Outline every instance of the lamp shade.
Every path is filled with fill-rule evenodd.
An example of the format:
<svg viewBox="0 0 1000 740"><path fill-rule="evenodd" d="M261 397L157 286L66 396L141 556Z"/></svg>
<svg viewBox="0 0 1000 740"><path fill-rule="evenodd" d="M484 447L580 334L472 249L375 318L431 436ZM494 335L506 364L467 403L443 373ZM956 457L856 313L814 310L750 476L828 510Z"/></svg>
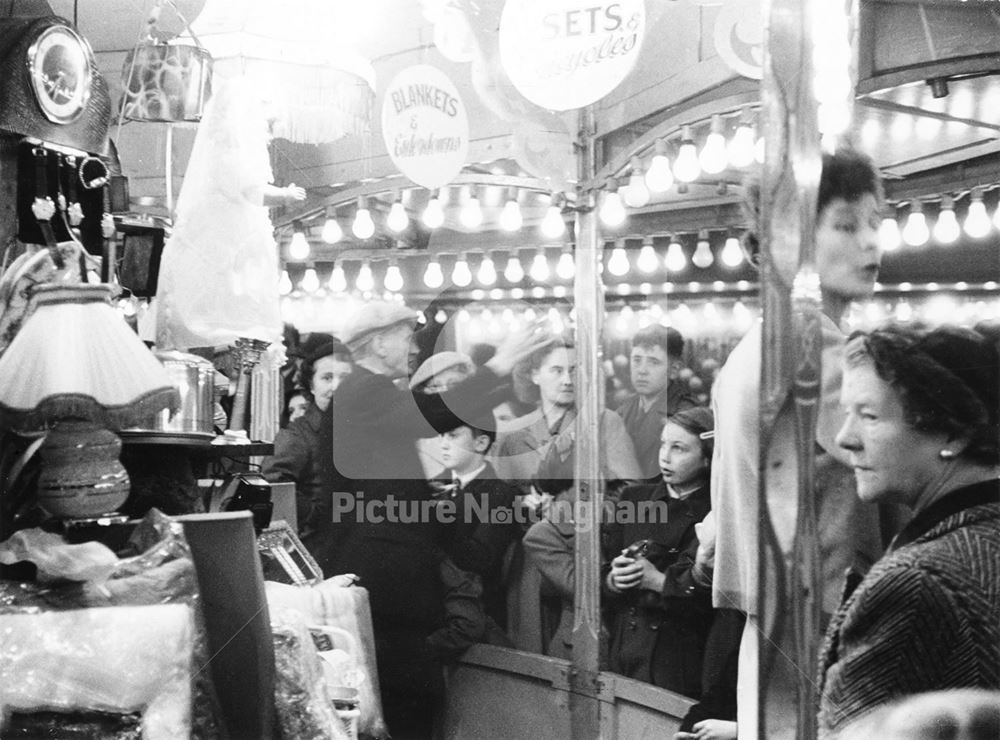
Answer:
<svg viewBox="0 0 1000 740"><path fill-rule="evenodd" d="M89 420L114 429L135 424L165 408L176 409L179 403L177 392L161 364L109 303L110 289L105 284L40 284L33 296L33 311L0 359L0 422L22 430L38 430L57 420L69 418Z"/></svg>
<svg viewBox="0 0 1000 740"><path fill-rule="evenodd" d="M190 29L211 53L218 73L225 77L234 71L253 80L258 91L278 108L279 119L275 135L297 143L317 144L330 142L349 134L364 134L370 125L375 86L374 69L369 61L351 48L353 31L350 15L354 3L331 2L327 0L288 0L279 4L268 0L207 0Z"/></svg>

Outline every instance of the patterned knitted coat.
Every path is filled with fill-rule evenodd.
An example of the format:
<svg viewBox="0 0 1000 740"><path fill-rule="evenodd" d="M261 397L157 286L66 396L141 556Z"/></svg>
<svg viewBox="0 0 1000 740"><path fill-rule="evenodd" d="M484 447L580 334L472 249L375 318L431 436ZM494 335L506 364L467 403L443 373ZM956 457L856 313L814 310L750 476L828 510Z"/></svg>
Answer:
<svg viewBox="0 0 1000 740"><path fill-rule="evenodd" d="M828 737L867 712L903 696L933 690L966 687L1000 689L1000 481L988 481L952 492L916 516L848 597L830 623L821 657L819 727L821 737Z"/></svg>

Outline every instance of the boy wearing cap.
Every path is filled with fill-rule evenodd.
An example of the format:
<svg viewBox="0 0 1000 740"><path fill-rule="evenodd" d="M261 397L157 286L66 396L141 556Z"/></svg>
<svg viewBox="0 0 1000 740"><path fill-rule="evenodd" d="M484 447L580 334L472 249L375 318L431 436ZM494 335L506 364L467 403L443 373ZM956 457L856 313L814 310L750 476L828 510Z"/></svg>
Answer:
<svg viewBox="0 0 1000 740"><path fill-rule="evenodd" d="M443 351L432 355L422 362L414 372L409 381L409 388L413 393L432 394L444 392L474 373L475 367L470 357L461 352ZM440 451L436 431L428 425L427 432L417 442L417 451L426 478L431 479L441 475L445 467L440 457Z"/></svg>
<svg viewBox="0 0 1000 740"><path fill-rule="evenodd" d="M439 428L440 455L447 471L432 482L440 490L439 499L453 502L450 508L455 512L454 523L442 525L441 543L446 553L459 568L476 573L483 578L483 598L487 614L503 627L507 623L501 571L505 552L519 534L513 518L513 508L518 489L497 477L486 456L496 436L492 414L484 415L469 423L457 417Z"/></svg>
<svg viewBox="0 0 1000 740"><path fill-rule="evenodd" d="M653 324L638 331L632 339L630 355L630 377L635 394L624 401L617 411L624 421L626 429L634 444L637 458L644 478L650 479L659 476L658 453L660 445L660 434L667 417L684 409L698 406L697 402L687 391L686 384L676 381L684 346L684 337L674 328Z"/></svg>

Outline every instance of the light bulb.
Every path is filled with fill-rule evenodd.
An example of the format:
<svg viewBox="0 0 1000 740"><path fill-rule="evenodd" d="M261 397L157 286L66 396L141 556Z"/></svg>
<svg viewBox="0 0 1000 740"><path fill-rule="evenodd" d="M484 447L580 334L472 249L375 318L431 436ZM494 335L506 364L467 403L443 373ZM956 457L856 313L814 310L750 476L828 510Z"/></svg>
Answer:
<svg viewBox="0 0 1000 740"><path fill-rule="evenodd" d="M707 238L699 238L697 242L695 251L692 256L692 262L697 268L705 269L711 266L714 261L714 257L710 243Z"/></svg>
<svg viewBox="0 0 1000 740"><path fill-rule="evenodd" d="M762 136L758 138L754 147L754 157L758 164L762 164L765 162L766 144L765 138Z"/></svg>
<svg viewBox="0 0 1000 740"><path fill-rule="evenodd" d="M899 248L901 241L901 236L897 221L894 216L886 216L883 219L879 229L879 233L878 237L880 246L883 251L893 251Z"/></svg>
<svg viewBox="0 0 1000 740"><path fill-rule="evenodd" d="M504 276L506 280L512 283L520 282L524 277L524 270L516 254L511 254L507 262L504 272Z"/></svg>
<svg viewBox="0 0 1000 740"><path fill-rule="evenodd" d="M637 260L637 266L640 271L647 274L655 271L659 267L659 262L654 247L650 244L644 244L641 248Z"/></svg>
<svg viewBox="0 0 1000 740"><path fill-rule="evenodd" d="M990 230L990 223L982 197L981 193L977 192L973 192L967 215L964 224L964 229L967 235L977 239L986 236Z"/></svg>
<svg viewBox="0 0 1000 740"><path fill-rule="evenodd" d="M340 264L336 264L331 274L331 276L328 282L328 286L332 292L339 293L344 293L347 289L346 277L343 268Z"/></svg>
<svg viewBox="0 0 1000 740"><path fill-rule="evenodd" d="M476 229L483 223L483 213L480 202L477 196L473 193L462 207L459 215L459 219L463 226L470 229Z"/></svg>
<svg viewBox="0 0 1000 740"><path fill-rule="evenodd" d="M386 224L389 229L395 233L399 233L405 230L409 224L409 219L403 204L397 200L392 205L386 219Z"/></svg>
<svg viewBox="0 0 1000 740"><path fill-rule="evenodd" d="M293 286L289 276L287 270L282 270L278 285L279 294L283 296L288 294L293 290Z"/></svg>
<svg viewBox="0 0 1000 740"><path fill-rule="evenodd" d="M550 276L550 271L547 259L543 250L539 250L535 256L530 267L529 274L533 281L540 283L547 282Z"/></svg>
<svg viewBox="0 0 1000 740"><path fill-rule="evenodd" d="M296 230L293 234L288 249L288 254L291 259L298 260L303 260L308 258L311 251L310 246L306 237L302 231Z"/></svg>
<svg viewBox="0 0 1000 740"><path fill-rule="evenodd" d="M665 263L668 273L674 273L682 271L687 267L687 259L680 243L676 241L672 240L668 247L665 259Z"/></svg>
<svg viewBox="0 0 1000 740"><path fill-rule="evenodd" d="M395 264L390 264L386 272L383 283L385 289L392 292L397 292L401 291L404 285L404 281L399 266Z"/></svg>
<svg viewBox="0 0 1000 740"><path fill-rule="evenodd" d="M435 322L439 324L443 324L447 322L448 318L447 313L443 309L439 309L434 317Z"/></svg>
<svg viewBox="0 0 1000 740"><path fill-rule="evenodd" d="M655 154L645 175L647 185L651 191L657 193L664 192L670 189L674 182L674 176L670 164L669 158L664 154Z"/></svg>
<svg viewBox="0 0 1000 740"><path fill-rule="evenodd" d="M488 254L483 257L476 276L479 283L486 286L491 286L495 284L497 277L495 266L491 258Z"/></svg>
<svg viewBox="0 0 1000 740"><path fill-rule="evenodd" d="M540 225L540 229L543 235L551 240L562 236L565 231L565 225L560 208L554 204L549 206L543 219Z"/></svg>
<svg viewBox="0 0 1000 740"><path fill-rule="evenodd" d="M452 283L459 287L466 287L472 282L472 275L465 254L459 256L455 263L451 277Z"/></svg>
<svg viewBox="0 0 1000 740"><path fill-rule="evenodd" d="M547 319L549 323L551 331L556 334L560 334L566 329L561 315L555 307L549 309L547 315Z"/></svg>
<svg viewBox="0 0 1000 740"><path fill-rule="evenodd" d="M934 226L933 233L935 240L942 244L950 244L957 240L960 235L961 231L959 224L955 215L953 199L948 196L943 196L942 201L941 208ZM986 226L988 231L989 223L987 219ZM983 213L985 217L985 208Z"/></svg>
<svg viewBox="0 0 1000 740"><path fill-rule="evenodd" d="M642 169L641 162L637 157L633 157L631 165L631 174L627 186L623 195L625 203L630 207L635 208L641 208L649 203L651 196L650 190L645 181Z"/></svg>
<svg viewBox="0 0 1000 740"><path fill-rule="evenodd" d="M316 270L311 267L306 269L306 270L300 284L303 291L308 293L312 293L319 289L320 283Z"/></svg>
<svg viewBox="0 0 1000 740"><path fill-rule="evenodd" d="M355 284L356 288L363 293L372 291L374 287L374 280L371 268L368 262L363 262L358 273Z"/></svg>
<svg viewBox="0 0 1000 740"><path fill-rule="evenodd" d="M335 217L329 216L325 222L321 234L322 241L327 244L334 244L341 240L343 236L343 231Z"/></svg>
<svg viewBox="0 0 1000 740"><path fill-rule="evenodd" d="M625 203L631 207L636 208L640 208L648 204L651 198L651 193L644 176L640 170L635 170L631 175L624 196Z"/></svg>
<svg viewBox="0 0 1000 740"><path fill-rule="evenodd" d="M722 132L721 116L713 115L710 132L699 156L699 163L703 171L709 174L718 174L725 169L727 161L726 142Z"/></svg>
<svg viewBox="0 0 1000 740"><path fill-rule="evenodd" d="M521 210L517 200L512 198L506 202L499 217L499 225L502 230L510 232L516 231L521 228L523 221Z"/></svg>
<svg viewBox="0 0 1000 740"><path fill-rule="evenodd" d="M698 155L695 145L692 139L689 127L684 127L684 133L678 155L674 163L674 174L679 181L686 182L692 182L697 179L701 171Z"/></svg>
<svg viewBox="0 0 1000 740"><path fill-rule="evenodd" d="M422 221L427 228L434 229L438 228L443 225L445 217L442 202L436 193L430 199L422 215Z"/></svg>
<svg viewBox="0 0 1000 740"><path fill-rule="evenodd" d="M720 259L725 266L734 268L739 266L743 262L744 254L738 238L734 236L728 236L720 253Z"/></svg>
<svg viewBox="0 0 1000 740"><path fill-rule="evenodd" d="M620 196L615 190L605 192L599 214L602 223L609 227L617 227L624 223L626 216L626 212Z"/></svg>
<svg viewBox="0 0 1000 740"><path fill-rule="evenodd" d="M918 201L911 206L911 211L902 231L902 237L905 243L911 246L916 247L925 244L929 238L929 232L923 212L921 203Z"/></svg>
<svg viewBox="0 0 1000 740"><path fill-rule="evenodd" d="M748 123L742 123L737 126L734 136L727 146L727 155L730 163L733 167L742 168L748 167L754 160L755 141L753 127Z"/></svg>
<svg viewBox="0 0 1000 740"><path fill-rule="evenodd" d="M443 273L439 262L435 259L428 264L423 276L423 281L426 287L434 289L441 287L443 283L444 279Z"/></svg>
<svg viewBox="0 0 1000 740"><path fill-rule="evenodd" d="M375 232L375 225L372 219L371 214L365 202L364 198L358 198L358 208L352 226L352 233L359 239L367 239L372 237Z"/></svg>
<svg viewBox="0 0 1000 740"><path fill-rule="evenodd" d="M573 278L575 274L575 263L571 251L563 251L556 265L556 275L563 280L569 280Z"/></svg>
<svg viewBox="0 0 1000 740"><path fill-rule="evenodd" d="M630 269L630 265L627 254L623 246L619 245L614 247L608 262L608 270L612 275L621 277L627 274Z"/></svg>

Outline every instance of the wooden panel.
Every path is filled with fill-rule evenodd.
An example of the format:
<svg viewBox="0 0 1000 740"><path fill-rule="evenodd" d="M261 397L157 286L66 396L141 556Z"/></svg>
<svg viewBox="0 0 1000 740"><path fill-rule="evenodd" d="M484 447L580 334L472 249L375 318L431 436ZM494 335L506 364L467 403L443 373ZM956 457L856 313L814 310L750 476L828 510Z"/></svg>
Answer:
<svg viewBox="0 0 1000 740"><path fill-rule="evenodd" d="M568 661L483 645L472 647L448 674L448 691L441 736L448 739L485 738L492 740L539 738L546 740L569 740L572 736L570 719L571 703L575 697L569 690L568 680L570 665ZM681 719L693 704L690 699L654 686L609 673L599 675L600 695L600 733L603 740L637 740L671 738L679 727Z"/></svg>

